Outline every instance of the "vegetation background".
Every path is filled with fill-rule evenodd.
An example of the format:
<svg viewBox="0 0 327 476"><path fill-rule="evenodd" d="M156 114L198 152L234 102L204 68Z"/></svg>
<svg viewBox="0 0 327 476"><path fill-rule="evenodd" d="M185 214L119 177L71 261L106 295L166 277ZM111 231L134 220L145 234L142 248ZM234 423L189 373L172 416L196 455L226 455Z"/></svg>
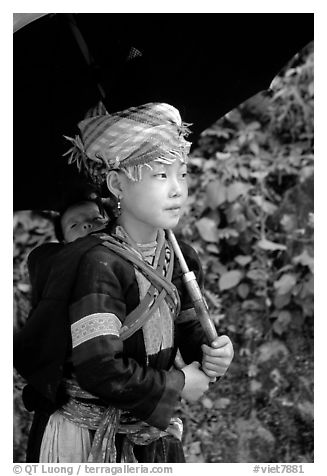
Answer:
<svg viewBox="0 0 327 476"><path fill-rule="evenodd" d="M313 176L313 44L300 52L274 81L271 93L256 95L222 118L202 134L194 148L190 160L190 193L186 213L176 231L177 235L193 245L199 253L205 272L205 296L218 331L230 335L235 347L235 358L227 374L196 404L181 402L179 411L185 426L183 443L188 462L285 462L313 462ZM30 307L30 285L26 267L27 254L37 245L54 239L52 222L34 213L23 211L14 214L14 329L19 329L25 321ZM26 441L32 415L23 408L21 397L24 380L14 371L14 462L24 462Z"/></svg>

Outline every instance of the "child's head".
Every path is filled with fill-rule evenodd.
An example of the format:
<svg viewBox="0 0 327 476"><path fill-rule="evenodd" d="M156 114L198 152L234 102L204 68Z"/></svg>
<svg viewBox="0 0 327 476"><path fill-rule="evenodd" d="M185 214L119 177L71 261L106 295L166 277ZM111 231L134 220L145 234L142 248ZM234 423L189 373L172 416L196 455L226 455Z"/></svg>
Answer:
<svg viewBox="0 0 327 476"><path fill-rule="evenodd" d="M85 170L94 183L101 185L106 184L107 188L120 204L121 214L119 219L124 226L128 224L135 229L142 227L151 231L160 228L171 228L177 225L181 208L187 198L186 167L187 157L191 144L184 138L189 132L186 124L182 123L178 110L172 106L162 103L150 103L110 115L99 116L84 120L78 125L82 136L71 140L75 146L71 149L70 163L76 161L79 169Z"/></svg>
<svg viewBox="0 0 327 476"><path fill-rule="evenodd" d="M99 204L91 200L85 200L69 206L58 218L56 231L57 233L57 238L61 241L68 243L104 228L108 223L108 217L105 211L100 209Z"/></svg>
<svg viewBox="0 0 327 476"><path fill-rule="evenodd" d="M177 159L171 165L153 161L151 167L144 167L142 174L142 179L138 181L133 181L122 172L113 171L109 172L107 181L109 190L118 197L121 203L121 214L118 221L123 225L135 240L146 240L147 236L155 236L158 229L168 229L173 228L177 225L179 220L188 195L187 180L187 169L186 164Z"/></svg>

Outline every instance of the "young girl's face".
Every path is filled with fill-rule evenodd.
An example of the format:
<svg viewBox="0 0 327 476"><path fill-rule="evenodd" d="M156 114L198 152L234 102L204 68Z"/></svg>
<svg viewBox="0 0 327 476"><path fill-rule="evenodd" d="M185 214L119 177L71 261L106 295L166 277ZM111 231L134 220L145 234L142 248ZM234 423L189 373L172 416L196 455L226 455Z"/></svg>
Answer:
<svg viewBox="0 0 327 476"><path fill-rule="evenodd" d="M174 228L178 223L182 212L182 208L186 201L188 193L187 180L187 166L177 159L170 165L163 164L156 162L151 162L151 168L144 166L142 170L142 179L136 182L132 181L125 176L122 176L122 189L120 222L133 239L140 243L150 241L155 239L159 228L167 229Z"/></svg>
<svg viewBox="0 0 327 476"><path fill-rule="evenodd" d="M71 242L77 239L85 236L92 232L98 231L104 228L108 222L108 217L101 215L98 205L93 202L82 202L68 208L63 215L61 219L61 223L62 231L65 242Z"/></svg>

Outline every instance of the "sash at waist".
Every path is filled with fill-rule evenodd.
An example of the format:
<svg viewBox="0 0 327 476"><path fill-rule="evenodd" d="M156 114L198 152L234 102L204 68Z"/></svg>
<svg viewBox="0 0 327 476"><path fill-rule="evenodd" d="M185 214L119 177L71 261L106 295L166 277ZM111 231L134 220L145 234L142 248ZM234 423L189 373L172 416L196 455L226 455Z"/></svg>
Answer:
<svg viewBox="0 0 327 476"><path fill-rule="evenodd" d="M89 459L90 462L115 462L116 455L115 444L115 435L118 433L126 436L126 442L124 443L125 453L131 455L133 445L147 445L165 436L172 435L181 441L183 428L182 421L178 418L172 418L166 430L161 430L133 417L129 413L113 407L105 407L99 400L99 404L95 404L93 395L81 389L75 380L66 380L65 385L69 398L68 402L61 407L58 412L71 422L83 428L90 430L94 430L95 434Z"/></svg>

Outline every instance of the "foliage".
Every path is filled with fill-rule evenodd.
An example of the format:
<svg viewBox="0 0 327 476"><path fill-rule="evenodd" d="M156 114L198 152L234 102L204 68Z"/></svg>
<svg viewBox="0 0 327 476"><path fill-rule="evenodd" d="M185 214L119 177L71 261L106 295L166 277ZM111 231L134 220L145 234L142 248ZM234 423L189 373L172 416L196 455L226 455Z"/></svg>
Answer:
<svg viewBox="0 0 327 476"><path fill-rule="evenodd" d="M313 461L313 376L312 372L313 340L313 54L311 46L295 59L282 75L275 79L272 94L259 94L228 114L203 133L190 159L191 179L187 213L179 227L179 235L192 243L199 253L205 270L206 297L219 332L229 334L235 345L235 358L228 374L202 401L203 424L192 426L191 434L197 438L186 436L190 460L233 462L272 461ZM201 413L201 405L185 409L186 414Z"/></svg>
<svg viewBox="0 0 327 476"><path fill-rule="evenodd" d="M179 411L185 423L184 445L188 462L311 462L313 458L313 175L313 53L311 45L294 60L273 83L273 92L255 96L225 116L202 134L190 157L190 193L186 212L176 233L198 251L205 270L205 296L219 333L226 333L232 338L235 349L235 358L227 374L198 403L191 405L182 400ZM31 213L22 212L15 215L14 276L15 327L20 327L26 318L29 307L30 288L26 268L26 255L36 244L53 239L53 229L49 221ZM15 373L15 460L21 462L30 418L19 400L23 381Z"/></svg>
<svg viewBox="0 0 327 476"><path fill-rule="evenodd" d="M30 307L31 290L27 268L27 258L30 251L36 246L55 239L54 230L52 223L49 219L29 211L21 211L14 214L14 245L13 249L14 267L13 279L14 283L14 330L18 330L24 323L27 317ZM26 411L22 401L22 391L25 383L21 376L14 369L14 397L13 414L14 436L13 447L14 455L13 459L16 463L25 461L26 445L28 432L31 424L32 414Z"/></svg>

